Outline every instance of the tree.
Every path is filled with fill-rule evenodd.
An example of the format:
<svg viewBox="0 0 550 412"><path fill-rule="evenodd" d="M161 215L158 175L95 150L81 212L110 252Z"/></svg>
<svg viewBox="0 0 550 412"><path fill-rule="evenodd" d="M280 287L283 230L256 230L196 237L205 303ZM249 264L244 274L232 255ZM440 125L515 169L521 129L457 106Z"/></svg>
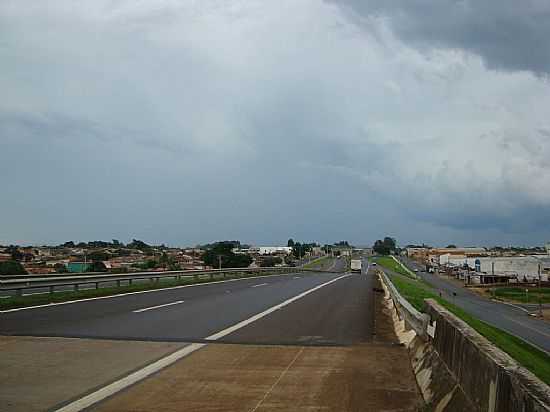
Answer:
<svg viewBox="0 0 550 412"><path fill-rule="evenodd" d="M384 245L387 246L390 250L391 251L395 251L396 249L396 240L390 237L385 237L383 241Z"/></svg>
<svg viewBox="0 0 550 412"><path fill-rule="evenodd" d="M274 256L263 257L260 263L260 267L272 267L276 265L276 264L280 264L282 263L282 259L280 257Z"/></svg>
<svg viewBox="0 0 550 412"><path fill-rule="evenodd" d="M67 266L61 263L56 263L54 266L56 273L67 273L68 271Z"/></svg>
<svg viewBox="0 0 550 412"><path fill-rule="evenodd" d="M0 275L12 276L15 275L26 275L27 273L26 269L18 262L13 260L11 261L0 262Z"/></svg>
<svg viewBox="0 0 550 412"><path fill-rule="evenodd" d="M382 255L388 255L392 252L391 251L388 246L383 243L383 241L379 240L378 240L374 243L373 247L373 251L377 254Z"/></svg>
<svg viewBox="0 0 550 412"><path fill-rule="evenodd" d="M92 263L89 269L92 272L106 272L107 270L107 269L104 263L100 261L96 261Z"/></svg>
<svg viewBox="0 0 550 412"><path fill-rule="evenodd" d="M94 262L105 261L109 259L110 255L103 251L92 251L92 252L86 255L87 259Z"/></svg>
<svg viewBox="0 0 550 412"><path fill-rule="evenodd" d="M127 248L131 249L135 249L139 250L143 252L147 255L149 256L153 254L153 251L151 246L140 240L134 239L133 238L132 242L127 245Z"/></svg>
<svg viewBox="0 0 550 412"><path fill-rule="evenodd" d="M287 242L287 246L289 247L293 247L295 243L293 239L291 237Z"/></svg>
<svg viewBox="0 0 550 412"><path fill-rule="evenodd" d="M202 258L206 265L218 268L221 259L221 268L242 267L248 267L253 261L252 257L246 254L233 254L234 242L230 241L216 242L208 249L203 254Z"/></svg>
<svg viewBox="0 0 550 412"><path fill-rule="evenodd" d="M7 253L11 255L11 259L14 261L19 261L23 260L24 256L24 254L20 251L18 247L14 245L10 245L6 250Z"/></svg>
<svg viewBox="0 0 550 412"><path fill-rule="evenodd" d="M385 237L384 240L378 240L374 243L373 247L373 251L378 254L383 255L388 255L390 254L396 250L396 240L390 237Z"/></svg>
<svg viewBox="0 0 550 412"><path fill-rule="evenodd" d="M448 248L455 248L456 249L457 248L456 245L452 244L451 244L446 247Z"/></svg>

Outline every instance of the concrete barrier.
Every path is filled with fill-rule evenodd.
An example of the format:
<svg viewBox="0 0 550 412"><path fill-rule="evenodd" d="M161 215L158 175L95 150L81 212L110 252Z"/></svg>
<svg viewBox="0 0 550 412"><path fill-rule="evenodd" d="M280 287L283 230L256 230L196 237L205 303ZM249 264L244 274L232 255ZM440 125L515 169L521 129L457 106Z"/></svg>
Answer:
<svg viewBox="0 0 550 412"><path fill-rule="evenodd" d="M430 298L427 302L427 312L430 317L430 340L426 342L416 338L410 346L412 361L419 385L427 402L437 411L460 411L464 410L498 412L550 412L550 387L520 365L508 355L493 345L489 341L460 319L455 316Z"/></svg>
<svg viewBox="0 0 550 412"><path fill-rule="evenodd" d="M407 330L414 330L417 335L424 339L427 339L427 327L429 319L429 316L416 310L405 298L403 298L396 288L383 271L377 270L383 284L387 289L392 299L395 308L398 314L399 318L405 322L405 326Z"/></svg>
<svg viewBox="0 0 550 412"><path fill-rule="evenodd" d="M398 292L393 284L383 273L379 273L385 287L393 302L393 307L401 319L411 325L405 328L416 331L416 337L408 341L411 362L420 388L429 410L440 412L446 411L533 412L550 412L550 387L481 335L459 318L431 299L426 300L427 307L426 314L419 314Z"/></svg>

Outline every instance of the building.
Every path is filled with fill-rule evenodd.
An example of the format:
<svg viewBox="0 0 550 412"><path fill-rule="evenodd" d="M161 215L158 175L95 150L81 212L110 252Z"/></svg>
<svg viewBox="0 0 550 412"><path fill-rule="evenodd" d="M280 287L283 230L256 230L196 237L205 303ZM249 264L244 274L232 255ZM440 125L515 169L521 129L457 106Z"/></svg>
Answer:
<svg viewBox="0 0 550 412"><path fill-rule="evenodd" d="M539 270L541 281L548 281L550 272L550 258L543 256L523 256L501 257L478 257L452 256L444 255L441 257L443 262L442 266L453 267L466 268L475 272L479 275L496 276L501 276L515 279L520 282L526 281L531 282L539 280ZM489 282L479 282L483 284Z"/></svg>
<svg viewBox="0 0 550 412"><path fill-rule="evenodd" d="M469 248L437 248L429 249L425 263L432 265L443 265L448 264L450 260L455 259L461 259L463 260L469 258L489 256L490 255L485 248L476 248L473 247Z"/></svg>
<svg viewBox="0 0 550 412"><path fill-rule="evenodd" d="M258 247L258 254L263 255L290 255L292 252L292 247L278 246L265 246L261 247Z"/></svg>
<svg viewBox="0 0 550 412"><path fill-rule="evenodd" d="M0 254L0 262L3 262L12 260L12 258L11 254L1 253Z"/></svg>

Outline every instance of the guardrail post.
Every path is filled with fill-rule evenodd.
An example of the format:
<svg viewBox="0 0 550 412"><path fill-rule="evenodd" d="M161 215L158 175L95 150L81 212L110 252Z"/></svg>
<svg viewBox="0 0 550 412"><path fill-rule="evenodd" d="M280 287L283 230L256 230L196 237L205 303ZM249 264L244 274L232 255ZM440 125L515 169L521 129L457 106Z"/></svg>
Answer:
<svg viewBox="0 0 550 412"><path fill-rule="evenodd" d="M79 291L79 284L74 284L74 291L77 292Z"/></svg>
<svg viewBox="0 0 550 412"><path fill-rule="evenodd" d="M199 279L199 275L198 274L194 274L193 277L195 281L198 281Z"/></svg>
<svg viewBox="0 0 550 412"><path fill-rule="evenodd" d="M210 280L213 280L214 278L214 273L210 273Z"/></svg>
<svg viewBox="0 0 550 412"><path fill-rule="evenodd" d="M117 287L121 287L121 281L119 280L117 280Z"/></svg>
<svg viewBox="0 0 550 412"><path fill-rule="evenodd" d="M131 277L129 280L128 278L128 285L131 286L133 282L132 281Z"/></svg>
<svg viewBox="0 0 550 412"><path fill-rule="evenodd" d="M16 292L16 296L22 296L23 294L23 293L22 289L17 289Z"/></svg>
<svg viewBox="0 0 550 412"><path fill-rule="evenodd" d="M99 289L99 282L95 282L95 288L98 289Z"/></svg>
<svg viewBox="0 0 550 412"><path fill-rule="evenodd" d="M53 286L49 286L49 293L54 293L54 286L52 285Z"/></svg>

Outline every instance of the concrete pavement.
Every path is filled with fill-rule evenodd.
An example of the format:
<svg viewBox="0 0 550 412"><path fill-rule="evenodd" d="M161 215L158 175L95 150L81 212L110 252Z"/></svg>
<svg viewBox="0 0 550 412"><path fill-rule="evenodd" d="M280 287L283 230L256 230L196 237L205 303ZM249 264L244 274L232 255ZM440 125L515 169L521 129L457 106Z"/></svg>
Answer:
<svg viewBox="0 0 550 412"><path fill-rule="evenodd" d="M120 341L55 338L14 337L0 337L0 410L14 412L34 412L48 410L117 379L156 360L184 346L183 343Z"/></svg>

